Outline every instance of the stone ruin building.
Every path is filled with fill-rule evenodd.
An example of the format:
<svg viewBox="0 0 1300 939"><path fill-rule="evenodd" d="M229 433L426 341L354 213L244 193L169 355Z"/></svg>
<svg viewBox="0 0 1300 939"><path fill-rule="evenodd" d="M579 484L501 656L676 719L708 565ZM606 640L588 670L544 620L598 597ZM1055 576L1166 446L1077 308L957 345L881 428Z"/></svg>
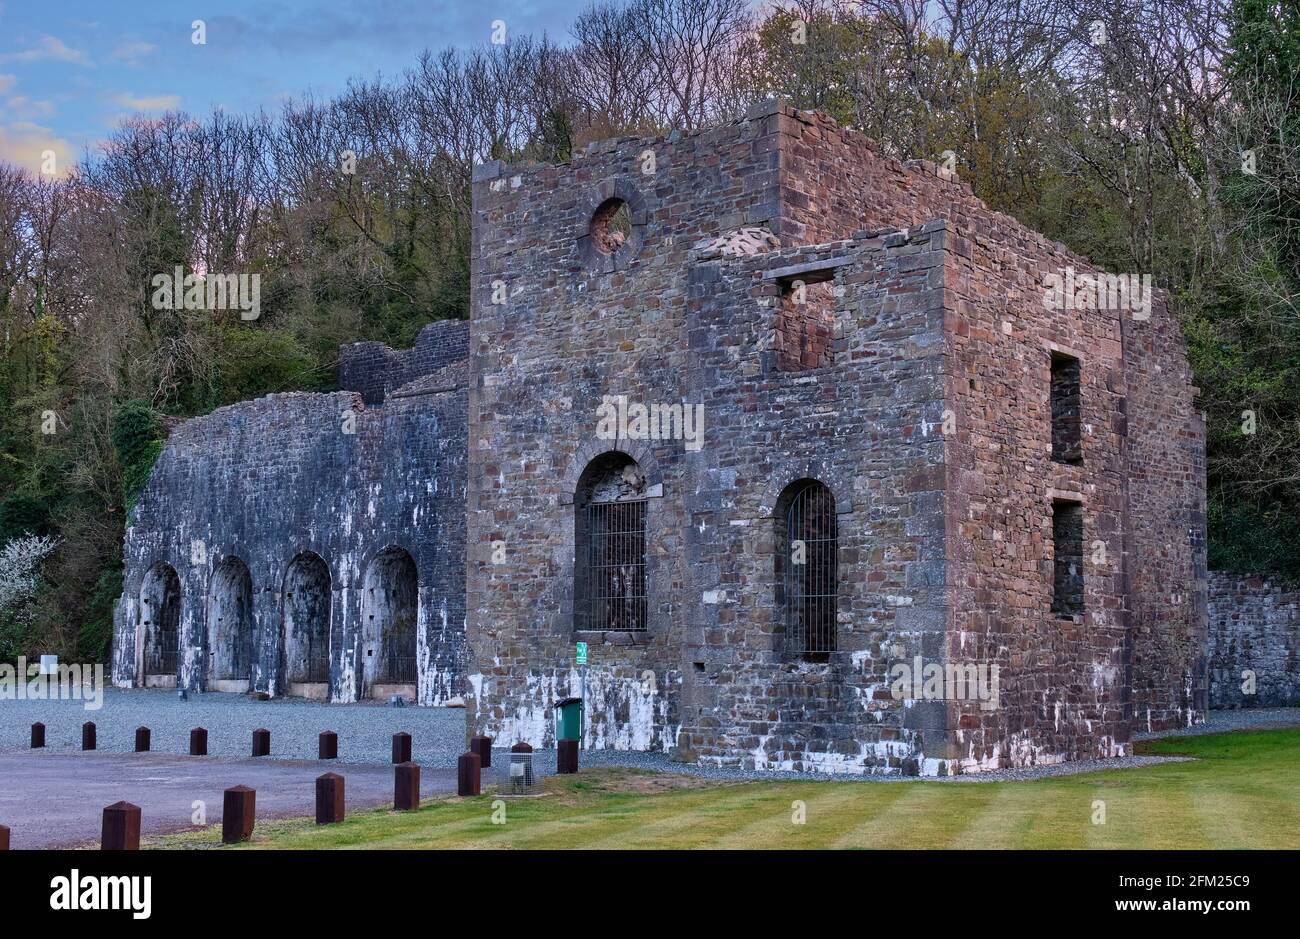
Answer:
<svg viewBox="0 0 1300 939"><path fill-rule="evenodd" d="M961 180L926 161L900 163L824 116L768 101L732 124L689 134L599 142L563 165L480 165L474 175L471 320L430 325L410 351L363 343L343 348L338 393L273 395L186 422L173 432L130 521L112 664L116 684L304 695L342 703L397 694L426 705L465 700L468 733L553 746L557 702L586 688L585 747L666 751L676 759L756 768L931 775L1128 753L1133 732L1199 722L1209 701L1203 429L1179 325L1159 292L1145 307L1047 303L1044 281L1098 273L1087 261L984 205ZM993 694L955 694L897 680L910 669L930 675L993 675ZM575 642L590 650L586 673L575 663Z"/></svg>
<svg viewBox="0 0 1300 939"><path fill-rule="evenodd" d="M182 424L171 433L130 519L125 540L125 590L116 610L112 659L113 682L118 685L290 695L341 702L398 695L419 704L440 705L459 695L470 658L464 631L464 572L468 323L448 320L423 329L413 350L395 352L378 343L358 343L341 349L340 392L329 394L279 394L226 407Z"/></svg>

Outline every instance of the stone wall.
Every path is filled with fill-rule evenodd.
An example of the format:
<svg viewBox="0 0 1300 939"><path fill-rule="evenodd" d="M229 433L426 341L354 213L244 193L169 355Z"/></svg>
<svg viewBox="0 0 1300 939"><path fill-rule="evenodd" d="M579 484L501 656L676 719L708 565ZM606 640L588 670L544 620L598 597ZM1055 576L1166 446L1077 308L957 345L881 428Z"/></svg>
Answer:
<svg viewBox="0 0 1300 939"><path fill-rule="evenodd" d="M689 455L681 440L604 441L598 437L598 409L606 396L624 396L636 403L681 404L712 376L694 376L687 332L687 258L693 243L743 225L772 228L777 201L776 154L758 126L745 123L655 142L624 138L593 145L567 165L506 167L496 162L475 169L468 522L467 629L477 658L469 716L473 727L507 742L550 743L554 738L554 703L581 690L573 643L589 642L587 743L593 746L664 750L676 744L683 667L683 610L715 565L697 571L684 543L692 524L685 500ZM643 632L574 633L575 490L587 464L612 449L634 458L648 480L647 543L648 624ZM607 255L590 235L597 211L614 197L628 206L631 233L620 250ZM645 174L647 149L654 154L654 174Z"/></svg>
<svg viewBox="0 0 1300 939"><path fill-rule="evenodd" d="M445 320L423 327L412 349L394 350L379 342L362 342L345 345L340 348L339 383L341 388L359 392L367 405L380 405L391 392L421 377L433 374L448 365L465 360L467 353L469 326L468 320Z"/></svg>
<svg viewBox="0 0 1300 939"><path fill-rule="evenodd" d="M1216 708L1262 707L1300 707L1300 589L1260 578L1211 571L1209 578L1209 639L1210 706Z"/></svg>
<svg viewBox="0 0 1300 939"><path fill-rule="evenodd" d="M947 398L953 430L947 437L950 473L951 621L945 653L947 661L997 664L999 671L999 708L985 709L972 702L955 702L949 712L952 751L948 755L963 771L1123 754L1129 745L1124 649L1126 631L1124 456L1126 444L1123 405L1125 382L1118 313L1047 308L1043 302L1043 274L1069 262L1068 256L1043 244L993 235L986 219L982 229L957 229L949 242ZM1053 458L1052 361L1063 355L1080 359L1080 459L1068 463ZM1082 538L1061 538L1061 549L1083 552L1059 564L1053 531L1082 523Z"/></svg>
<svg viewBox="0 0 1300 939"><path fill-rule="evenodd" d="M113 681L121 687L144 684L147 657L158 671L158 655L150 646L153 609L163 610L168 592L159 587L175 570L177 587L171 602L179 606L175 676L152 675L150 683L194 689L308 693L341 702L392 692L412 692L420 704L437 704L464 693L468 650L464 635L464 511L467 380L462 343L460 360L390 390L382 406L367 406L356 389L329 394L278 394L228 407L183 423L172 432L129 521L125 541L126 581L114 623ZM328 682L290 689L287 662L310 655L304 622L328 616ZM454 357L455 343L427 342L465 334L464 324L434 324L423 333L416 351L430 349L423 368ZM407 635L414 626L414 641L388 678L374 664L393 649L384 631ZM371 387L392 385L391 366L369 375L353 361L343 383ZM392 601L413 591L419 595L414 624L396 622L410 611ZM403 552L414 562L416 584L401 584ZM329 578L313 577L314 556L324 563ZM403 362L402 354L384 355L384 361Z"/></svg>
<svg viewBox="0 0 1300 939"><path fill-rule="evenodd" d="M973 197L969 186L925 160L905 163L880 155L874 142L818 114L770 105L765 125L779 136L783 205L781 231L786 238L830 239L855 226L914 225L936 217L950 220L965 239L955 256L974 257L985 271L975 279L959 269L952 281L954 366L949 383L962 447L962 414L989 419L973 440L977 446L1001 446L1021 413L1030 416L1005 449L982 451L1006 462L1005 473L1039 478L1041 487L1086 495L1085 544L1090 559L1096 540L1105 544L1105 561L1086 574L1105 586L1088 613L1091 623L1104 616L1103 632L1117 628L1120 644L1085 629L1076 648L1085 687L1114 685L1100 700L1120 695L1124 712L1146 730L1198 722L1206 711L1205 520L1204 431L1179 324L1159 290L1146 311L1047 311L1042 303L1045 274L1096 273L1092 264ZM1044 458L1039 447L1050 445L1047 405L1050 342L1081 359L1092 403L1082 446L1095 452L1081 476ZM977 499L985 527L968 526L970 536L1004 536L988 523L996 512L1011 516L1027 507L1024 493L1011 505ZM1024 719L1042 728L1060 726L1053 701L1043 700ZM1092 727L1108 704L1075 711L1077 727ZM1020 563L1041 564L1046 557L1039 531ZM1012 549L1002 540L974 568L985 572L1000 553L1005 559ZM1004 614L1023 620L1026 610L1005 606L1015 593L992 593ZM1035 499L1035 516L1051 541L1046 506ZM1062 638L1050 627L1040 640L1056 648ZM1019 463L1007 457L1017 449L1031 458ZM976 486L988 483L977 472L966 477ZM970 610L969 600L958 595L957 610ZM1013 371L1003 364L1009 355L1020 360ZM1057 472L1067 473L1058 485L1050 481ZM985 369L998 379L985 382Z"/></svg>
<svg viewBox="0 0 1300 939"><path fill-rule="evenodd" d="M681 494L692 521L686 537L694 588L683 592L685 675L679 757L764 769L915 774L936 769L924 765L945 743L943 703L891 696L888 669L895 661L938 660L945 628L945 477L943 436L943 277L945 225L937 223L904 232L861 233L860 238L736 259L699 256L691 270L689 337L696 386L691 399L703 402L708 427L705 446L689 460ZM835 500L840 575L834 649L824 661L808 660L784 647L775 573L781 494L805 478L824 483ZM792 281L831 274L836 314L832 360L826 367L790 372L773 346Z"/></svg>
<svg viewBox="0 0 1300 939"><path fill-rule="evenodd" d="M551 738L554 700L578 692L571 644L588 639L602 699L587 728L588 745L672 747L681 757L758 766L878 772L957 772L1125 752L1135 709L1149 726L1196 720L1204 710L1203 443L1178 326L1160 296L1142 319L1126 311L1047 310L1044 276L1088 263L980 203L965 185L924 162L906 165L880 156L871 142L820 117L768 103L736 124L691 135L603 142L561 167L485 165L476 174L473 288L468 627L478 660L473 728L542 744ZM613 448L634 456L656 489L648 510L650 629L636 636L575 634L573 485L589 461ZM824 482L840 505L840 644L824 661L791 661L780 653L773 551L778 496L803 477ZM703 406L705 438L695 451L671 440L597 440L595 414L606 397ZM897 663L924 661L999 665L1001 703L898 700L884 681ZM1077 502L1084 518L1084 613L1053 616L1052 502ZM1064 354L1082 361L1080 462L1052 460L1051 359ZM592 220L616 198L630 206L632 230L624 248L607 255L590 238ZM829 330L822 311L789 307L799 282L833 289ZM773 232L742 252L710 249L753 227Z"/></svg>

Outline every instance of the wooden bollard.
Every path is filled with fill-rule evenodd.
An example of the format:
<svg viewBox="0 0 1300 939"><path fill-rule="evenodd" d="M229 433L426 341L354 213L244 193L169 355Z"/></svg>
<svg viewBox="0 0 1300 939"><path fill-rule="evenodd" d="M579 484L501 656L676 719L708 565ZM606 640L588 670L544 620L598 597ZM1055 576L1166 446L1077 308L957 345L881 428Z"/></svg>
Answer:
<svg viewBox="0 0 1300 939"><path fill-rule="evenodd" d="M257 729L253 731L252 740L252 757L270 756L270 731L266 729Z"/></svg>
<svg viewBox="0 0 1300 939"><path fill-rule="evenodd" d="M481 765L477 754L467 752L458 758L458 796L479 796L481 789Z"/></svg>
<svg viewBox="0 0 1300 939"><path fill-rule="evenodd" d="M525 742L521 742L511 746L511 753L533 753L533 747Z"/></svg>
<svg viewBox="0 0 1300 939"><path fill-rule="evenodd" d="M420 800L420 768L418 764L413 762L405 762L394 766L394 809L399 810L414 810L419 808Z"/></svg>
<svg viewBox="0 0 1300 939"><path fill-rule="evenodd" d="M45 747L45 737L46 725L40 722L32 723L31 730L30 746L34 749Z"/></svg>
<svg viewBox="0 0 1300 939"><path fill-rule="evenodd" d="M138 850L141 825L141 811L139 807L123 800L106 807L103 811L101 843L101 850Z"/></svg>
<svg viewBox="0 0 1300 939"><path fill-rule="evenodd" d="M493 738L486 736L473 736L470 742L470 752L477 754L480 758L481 767L485 769L491 767L491 746Z"/></svg>
<svg viewBox="0 0 1300 939"><path fill-rule="evenodd" d="M319 759L337 759L338 755L338 737L336 732L330 731L326 731L319 735L318 755Z"/></svg>
<svg viewBox="0 0 1300 939"><path fill-rule="evenodd" d="M151 745L151 732L149 728L143 726L136 729L135 736L135 752L149 752Z"/></svg>
<svg viewBox="0 0 1300 939"><path fill-rule="evenodd" d="M241 785L224 790L222 825L222 842L228 844L239 843L250 839L254 828L255 818L256 793L254 789Z"/></svg>
<svg viewBox="0 0 1300 939"><path fill-rule="evenodd" d="M316 779L316 824L329 824L343 821L345 814L344 777L334 773L326 773Z"/></svg>
<svg viewBox="0 0 1300 939"><path fill-rule="evenodd" d="M562 739L557 741L557 774L573 774L578 772L579 765L578 760L579 754L577 740Z"/></svg>
<svg viewBox="0 0 1300 939"><path fill-rule="evenodd" d="M0 851L6 851L10 849L10 830L7 826L0 825Z"/></svg>
<svg viewBox="0 0 1300 939"><path fill-rule="evenodd" d="M190 735L189 754L192 756L207 756L208 735L206 729L200 727L191 730Z"/></svg>
<svg viewBox="0 0 1300 939"><path fill-rule="evenodd" d="M97 740L96 725L92 722L85 722L82 726L82 743L81 747L83 751L92 751L96 749Z"/></svg>
<svg viewBox="0 0 1300 939"><path fill-rule="evenodd" d="M392 742L392 763L397 764L410 762L412 758L412 747L410 734L402 732L393 735Z"/></svg>

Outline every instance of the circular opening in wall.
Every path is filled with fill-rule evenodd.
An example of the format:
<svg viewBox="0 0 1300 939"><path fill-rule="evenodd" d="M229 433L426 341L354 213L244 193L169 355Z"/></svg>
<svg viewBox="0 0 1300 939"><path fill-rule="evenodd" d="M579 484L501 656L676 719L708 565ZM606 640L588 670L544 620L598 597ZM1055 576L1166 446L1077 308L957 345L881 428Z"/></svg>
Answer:
<svg viewBox="0 0 1300 939"><path fill-rule="evenodd" d="M630 212L626 203L619 198L610 198L599 206L593 216L591 223L591 239L597 250L604 255L612 255L625 245L631 236L632 229Z"/></svg>

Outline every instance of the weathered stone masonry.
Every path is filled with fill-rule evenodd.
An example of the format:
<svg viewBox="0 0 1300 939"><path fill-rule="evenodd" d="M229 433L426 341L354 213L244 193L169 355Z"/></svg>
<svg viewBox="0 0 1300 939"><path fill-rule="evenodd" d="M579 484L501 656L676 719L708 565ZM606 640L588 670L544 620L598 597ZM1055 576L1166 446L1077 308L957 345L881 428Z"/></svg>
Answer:
<svg viewBox="0 0 1300 939"><path fill-rule="evenodd" d="M1209 640L1210 706L1216 708L1300 706L1300 591L1293 586L1273 583L1261 578L1214 572L1209 579Z"/></svg>
<svg viewBox="0 0 1300 939"><path fill-rule="evenodd" d="M823 117L768 104L736 124L682 137L604 141L564 166L482 166L476 173L471 359L467 627L476 656L470 717L473 729L541 745L554 739L553 703L580 690L572 643L589 642L587 745L671 750L681 758L764 767L883 773L948 773L1127 752L1130 729L1197 722L1206 708L1203 441L1180 332L1161 296L1145 318L1127 310L1046 309L1044 275L1090 264L987 207L930 163L900 164ZM577 631L574 492L586 466L616 449L645 473L647 628L633 631ZM834 649L811 657L787 652L774 555L784 498L811 480L833 495L839 552ZM891 669L921 659L1000 666L999 706L892 695ZM703 405L704 442L598 437L596 412L608 395L649 404ZM1054 615L1053 506L1082 518L1082 611ZM1080 439L1068 460L1052 459L1052 360L1079 360L1077 397L1056 407L1076 413ZM611 253L596 249L590 227L614 199L628 206L632 235ZM832 313L792 310L791 292L816 286ZM757 227L785 248L736 232Z"/></svg>
<svg viewBox="0 0 1300 939"><path fill-rule="evenodd" d="M468 651L464 636L464 517L467 323L446 321L425 328L412 351L394 352L374 343L343 348L340 381L347 392L275 395L225 408L183 424L171 434L131 518L125 541L126 581L114 624L113 679L117 685L180 685L192 689L302 694L343 702L398 692L432 705L462 694ZM162 649L168 618L176 625L170 658Z"/></svg>
<svg viewBox="0 0 1300 939"><path fill-rule="evenodd" d="M600 142L566 165L484 166L475 169L471 322L429 326L409 351L368 343L345 347L336 395L273 395L184 423L171 436L127 529L127 585L117 613L113 665L115 682L325 696L339 702L403 692L431 705L465 694L468 730L541 746L555 742L555 703L583 689L573 643L587 642L585 745L670 752L679 759L762 768L889 774L944 774L1127 753L1131 732L1198 722L1207 708L1204 441L1180 330L1161 294L1144 310L1059 308L1043 302L1046 276L1091 265L975 199L968 186L925 162L899 163L825 117L768 102L734 124L689 135ZM996 671L995 687L953 696L898 686L898 670L915 666ZM627 406L650 408L654 426L625 422Z"/></svg>

